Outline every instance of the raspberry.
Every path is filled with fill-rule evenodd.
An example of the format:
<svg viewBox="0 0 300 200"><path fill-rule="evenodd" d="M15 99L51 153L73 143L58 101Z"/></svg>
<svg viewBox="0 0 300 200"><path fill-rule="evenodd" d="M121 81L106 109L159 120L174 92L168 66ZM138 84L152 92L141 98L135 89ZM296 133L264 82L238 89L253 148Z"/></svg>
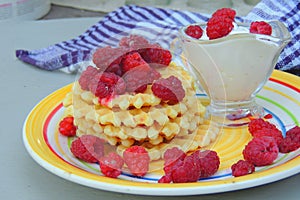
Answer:
<svg viewBox="0 0 300 200"><path fill-rule="evenodd" d="M161 48L161 46L157 44L150 44L144 37L136 35L129 35L131 36L122 38L119 44L120 46L125 47L130 49L130 51L134 51L140 53L143 59L148 63L154 63L166 66L168 66L171 61L172 57L170 51Z"/></svg>
<svg viewBox="0 0 300 200"><path fill-rule="evenodd" d="M85 71L83 71L79 79L79 81L78 79L80 85L83 90L89 90L89 87L90 81L98 72L99 71L95 68L91 66L88 66Z"/></svg>
<svg viewBox="0 0 300 200"><path fill-rule="evenodd" d="M249 132L253 135L254 135L256 131L263 129L273 129L278 130L274 124L271 124L271 123L260 118L256 119L254 119L249 122L248 127Z"/></svg>
<svg viewBox="0 0 300 200"><path fill-rule="evenodd" d="M195 182L199 179L201 173L200 162L199 164L199 159L195 153L185 157L183 161L179 162L181 163L183 163L179 166L174 167L173 171L171 173L172 180L174 183L178 183Z"/></svg>
<svg viewBox="0 0 300 200"><path fill-rule="evenodd" d="M249 162L254 164L256 166L263 166L272 164L275 159L277 158L279 150L275 140L271 137L267 137L263 136L265 137L254 138L246 145L243 151L243 155L245 160Z"/></svg>
<svg viewBox="0 0 300 200"><path fill-rule="evenodd" d="M110 65L109 65L105 71L106 72L114 73L115 74L119 76L122 76L123 74L123 73L122 69L120 65L121 59L118 60L114 62Z"/></svg>
<svg viewBox="0 0 300 200"><path fill-rule="evenodd" d="M164 169L167 177L166 178L169 176L174 183L179 183L194 182L198 180L200 176L201 171L200 167L199 158L196 152L194 152L194 153L188 156L182 157L175 162L167 168L165 167Z"/></svg>
<svg viewBox="0 0 300 200"><path fill-rule="evenodd" d="M180 149L176 147L172 147L174 148L169 149L168 148L164 154L164 170L166 175L171 174L173 170L177 168L179 166L181 166L183 161L186 156L186 154Z"/></svg>
<svg viewBox="0 0 300 200"><path fill-rule="evenodd" d="M201 27L197 25L191 25L187 27L185 31L185 33L191 37L198 39L202 37L203 33L203 31Z"/></svg>
<svg viewBox="0 0 300 200"><path fill-rule="evenodd" d="M104 73L99 73L96 75L94 77L90 82L89 86L89 90L96 96L100 98L104 98L109 97L115 93L116 94L121 94L125 93L126 89L126 87L125 83L123 79L117 75L113 73L107 72L102 72Z"/></svg>
<svg viewBox="0 0 300 200"><path fill-rule="evenodd" d="M251 163L247 161L241 160L239 160L239 161L231 166L232 174L232 175L236 177L245 175L253 173L255 170L255 166Z"/></svg>
<svg viewBox="0 0 300 200"><path fill-rule="evenodd" d="M160 178L158 182L161 183L168 183L172 182L177 183L193 182L197 181L201 177L207 177L213 175L218 170L220 163L219 158L216 153L217 152L207 150L207 151L200 152L199 149L190 155L182 154L182 151L177 148L173 148L166 151L164 157L165 162L164 166L165 175ZM172 160L172 156L174 157Z"/></svg>
<svg viewBox="0 0 300 200"><path fill-rule="evenodd" d="M262 118L267 119L272 119L273 117L273 115L271 114L267 114Z"/></svg>
<svg viewBox="0 0 300 200"><path fill-rule="evenodd" d="M137 52L132 52L134 53L130 53L125 56L124 57L122 60L121 64L123 72L125 73L133 68L144 65L148 65L143 59L139 53Z"/></svg>
<svg viewBox="0 0 300 200"><path fill-rule="evenodd" d="M122 77L120 77L115 74L107 72L102 72L104 73L101 73L99 78L101 78L98 80L110 87L112 87L116 85L121 78Z"/></svg>
<svg viewBox="0 0 300 200"><path fill-rule="evenodd" d="M158 45L155 45L155 44L151 46L150 47L139 50L140 53L143 59L152 66L155 67L165 67L169 65L172 59L172 55L170 51L163 49Z"/></svg>
<svg viewBox="0 0 300 200"><path fill-rule="evenodd" d="M101 139L95 136L89 135L84 135L74 140L71 144L71 145L70 149L74 156L86 162L95 163L104 155L104 141Z"/></svg>
<svg viewBox="0 0 300 200"><path fill-rule="evenodd" d="M98 77L102 75L100 74L98 75L96 75L90 82L89 86L89 90L96 96L100 98L105 98L111 95L112 93L112 92L111 88L106 86L105 84L98 80L101 79Z"/></svg>
<svg viewBox="0 0 300 200"><path fill-rule="evenodd" d="M124 164L124 161L122 157L116 153L114 152L110 152L109 154L100 158L99 163L101 171L105 176L109 177L114 178L118 177L121 173L122 172L121 170Z"/></svg>
<svg viewBox="0 0 300 200"><path fill-rule="evenodd" d="M273 128L262 128L264 129L257 130L252 134L254 138L255 137L262 137L266 136L271 137L275 139L277 145L278 145L283 141L283 137L281 131L276 128L277 129Z"/></svg>
<svg viewBox="0 0 300 200"><path fill-rule="evenodd" d="M179 167L183 165L183 162L186 156L186 153L184 157L180 157L177 159L173 161L175 162L164 163L164 168L163 168L166 175L170 175L171 176L173 171L177 169Z"/></svg>
<svg viewBox="0 0 300 200"><path fill-rule="evenodd" d="M107 46L103 48L98 48L94 53L92 59L95 64L99 69L101 71L112 71L110 68L118 66L121 61L122 57L130 50L127 48L122 47L116 48L112 48L111 46Z"/></svg>
<svg viewBox="0 0 300 200"><path fill-rule="evenodd" d="M164 101L169 101L173 103L175 103L179 102L184 98L185 94L185 90L183 89L181 81L178 78L174 76L171 76L167 78L161 78L154 82L151 89L154 95L160 98Z"/></svg>
<svg viewBox="0 0 300 200"><path fill-rule="evenodd" d="M200 161L199 160L201 171L200 178L204 178L209 177L216 173L218 170L220 165L220 161L219 157L215 151L210 150L206 150L204 151L196 151Z"/></svg>
<svg viewBox="0 0 300 200"><path fill-rule="evenodd" d="M297 150L299 147L300 149L300 127L298 126L296 126L286 132L286 136L283 140L281 144L279 146L279 151L282 153L288 153L292 151Z"/></svg>
<svg viewBox="0 0 300 200"><path fill-rule="evenodd" d="M143 85L134 90L136 93L142 93L146 91L147 87L146 83L145 85Z"/></svg>
<svg viewBox="0 0 300 200"><path fill-rule="evenodd" d="M232 19L231 19L227 17L216 16L209 19L208 23L207 21L206 33L210 40L220 38L225 36L229 34L233 28L234 27Z"/></svg>
<svg viewBox="0 0 300 200"><path fill-rule="evenodd" d="M174 148L168 149L166 150L164 154L164 166L167 166L177 161L178 159L183 160L185 158L186 154L180 149L176 147L172 147Z"/></svg>
<svg viewBox="0 0 300 200"><path fill-rule="evenodd" d="M171 183L172 181L172 177L169 175L165 175L161 177L158 181L158 183Z"/></svg>
<svg viewBox="0 0 300 200"><path fill-rule="evenodd" d="M263 21L255 21L250 24L250 33L261 34L267 35L271 35L272 33L272 27L267 23Z"/></svg>
<svg viewBox="0 0 300 200"><path fill-rule="evenodd" d="M144 92L146 89L148 84L152 84L154 80L158 79L161 76L159 72L152 68L147 65L141 65L130 70L123 75L123 78L126 84L126 91L131 92Z"/></svg>
<svg viewBox="0 0 300 200"><path fill-rule="evenodd" d="M142 177L143 176L148 172L149 168L150 158L148 153L144 147L140 146L131 146L124 151L123 156L124 160L130 171L133 175Z"/></svg>
<svg viewBox="0 0 300 200"><path fill-rule="evenodd" d="M74 124L74 118L72 117L66 117L62 119L59 124L59 128L58 128L60 133L65 136L75 136L76 134L77 127Z"/></svg>
<svg viewBox="0 0 300 200"><path fill-rule="evenodd" d="M181 183L194 182L198 180L199 176L198 175L197 180L194 180L190 181L187 171L188 173L188 170L192 170L194 169L190 168L189 169L190 165L188 162L182 163L185 163L180 166L175 169L177 170L173 170L171 174L171 177L170 177L173 183Z"/></svg>
<svg viewBox="0 0 300 200"><path fill-rule="evenodd" d="M212 17L218 17L216 16L223 17L227 17L231 19L232 20L234 20L236 13L236 11L230 8L223 8L219 9L213 13Z"/></svg>
<svg viewBox="0 0 300 200"><path fill-rule="evenodd" d="M298 126L297 126L293 127L294 128L288 130L286 133L286 137L290 137L294 139L296 139L294 140L298 143L300 143L300 127Z"/></svg>

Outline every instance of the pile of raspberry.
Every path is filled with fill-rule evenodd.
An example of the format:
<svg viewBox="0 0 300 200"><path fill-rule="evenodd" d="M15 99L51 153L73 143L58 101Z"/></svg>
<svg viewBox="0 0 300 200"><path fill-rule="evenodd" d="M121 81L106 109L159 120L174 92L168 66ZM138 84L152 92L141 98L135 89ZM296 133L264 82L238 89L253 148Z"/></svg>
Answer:
<svg viewBox="0 0 300 200"><path fill-rule="evenodd" d="M141 146L131 146L124 151L122 156L114 152L110 152L106 153L104 140L92 135L84 135L74 139L71 144L70 150L75 157L89 163L99 163L100 170L106 177L117 178L122 172L124 165L126 165L130 173L136 176L141 177L145 176L149 171L150 157L146 149ZM195 182L202 178L205 178L213 175L218 171L220 163L219 157L215 151L206 150L202 151L198 150L189 155L188 155L180 149L176 147L169 149L168 148L164 154L164 169L165 175L158 180L159 183L176 183ZM59 130L62 135L70 137L75 136L76 128L73 122L73 117L68 116L61 120L59 124Z"/></svg>
<svg viewBox="0 0 300 200"><path fill-rule="evenodd" d="M235 10L234 10L230 8L221 8L214 12L211 17L208 21L206 25L206 33L207 37L211 40L221 38L228 35L233 29L234 27L235 18L236 14ZM255 21L250 24L250 28L249 32L251 33L260 34L271 35L272 33L272 28L267 22L261 21ZM202 37L204 31L203 30L199 25L196 24L188 26L185 30L185 33L191 37L198 39Z"/></svg>
<svg viewBox="0 0 300 200"><path fill-rule="evenodd" d="M99 102L104 99L110 99L117 95L121 95L125 93L142 93L146 91L148 85L152 85L151 89L154 95L160 98L167 103L171 103L173 104L179 102L184 98L185 94L181 81L176 76L171 76L167 78L162 78L161 75L157 69L167 67L170 63L172 59L172 55L170 51L163 49L159 44L151 44L143 37L136 35L131 35L121 39L118 47L114 48L109 46L102 48L98 48L93 54L92 60L96 67L88 66L86 69L81 75L78 81L82 89L92 92L95 96L99 98Z"/></svg>
<svg viewBox="0 0 300 200"><path fill-rule="evenodd" d="M150 157L146 149L141 146L132 146L128 148L123 152L123 156L121 156L115 152L110 152L106 153L104 140L92 135L83 135L73 140L70 147L70 150L75 157L89 163L99 163L100 170L106 177L116 178L122 173L125 164L131 174L138 177L143 177L149 172ZM205 178L211 176L217 172L220 164L220 160L216 152L208 150L202 151L198 150L189 155L188 155L180 149L176 147L167 150L164 154L164 168L165 175L158 180L159 183L178 183L195 182L202 178ZM66 117L59 123L59 130L61 134L69 137L71 136L75 136L74 129L76 133L76 127L73 122L73 117Z"/></svg>
<svg viewBox="0 0 300 200"><path fill-rule="evenodd" d="M188 155L180 149L176 147L170 148L172 149L167 149L164 155L164 167L163 169L165 173L158 181L160 183L180 183L195 182L202 178L210 177L218 171L220 165L220 161L219 157L215 151L207 150L202 151L198 150L194 151L192 154Z"/></svg>
<svg viewBox="0 0 300 200"><path fill-rule="evenodd" d="M259 119L254 119L249 123L248 128L249 131L253 137L251 141L246 145L242 153L245 160L240 160L236 163L231 166L232 175L237 177L253 173L256 166L264 166L272 164L277 158L280 153L288 153L297 150L300 146L300 127L296 126L290 129L286 132L286 136L284 138L281 131L273 124L261 118Z"/></svg>
<svg viewBox="0 0 300 200"><path fill-rule="evenodd" d="M77 158L83 161L90 163L98 163L101 173L106 176L113 178L117 178L122 172L125 165L131 174L135 176L141 177L146 175L149 169L150 157L148 153L144 147L140 146L132 146L128 148L124 151L122 156L113 151L106 152L105 147L105 142L104 140L92 135L84 135L79 137L72 141L70 149L73 155Z"/></svg>
<svg viewBox="0 0 300 200"><path fill-rule="evenodd" d="M123 165L126 164L128 169L133 175L138 176L144 176L148 172L150 160L148 153L144 147L140 146L133 146L126 149L123 154L123 157L115 152L110 152L106 153L105 146L105 141L96 136L90 135L84 135L74 139L71 144L70 150L75 157L86 162L91 163L99 163L100 169L103 174L108 177L115 178L119 176L122 172ZM71 116L67 116L60 121L58 129L60 134L64 136L71 137L76 136L76 132L77 128L74 123L74 118Z"/></svg>
<svg viewBox="0 0 300 200"><path fill-rule="evenodd" d="M280 153L288 153L297 150L300 146L300 127L296 126L288 130L284 138L279 129L273 124L263 119L253 119L249 124L248 129L253 138L245 147L242 153L245 160L240 160L231 166L232 175L237 177L253 173L256 166L264 166L272 164L276 159ZM123 166L126 165L128 169L133 175L141 177L146 175L149 169L150 158L148 153L144 147L140 146L133 146L126 149L123 154L123 157L114 152L106 153L104 147L105 141L93 135L84 135L75 139L71 144L70 149L74 156L84 161L91 163L99 163L101 172L106 176L116 178L121 174ZM188 155L176 146L164 152L164 169L165 174L157 181L160 183L178 183L195 182L202 178L210 177L218 171L220 165L220 161L219 157L215 151L208 150L202 151L198 150ZM62 135L69 136L76 136L76 127L73 121L73 117L68 116L61 120L59 124L59 131Z"/></svg>
<svg viewBox="0 0 300 200"><path fill-rule="evenodd" d="M71 144L70 150L75 157L89 163L99 163L100 170L106 177L117 178L122 173L123 167L125 164L130 173L136 176L141 177L145 176L149 171L150 157L146 149L141 146L131 146L124 151L122 156L114 152L110 152L106 153L104 140L92 135L84 135L74 139ZM189 155L188 155L180 149L176 147L169 149L164 153L164 168L165 175L159 179L158 183L176 183L195 182L202 178L211 176L217 172L220 164L220 160L216 152L208 150L204 151L198 150ZM60 134L69 137L76 136L76 127L74 123L74 117L68 116L61 120L58 127Z"/></svg>

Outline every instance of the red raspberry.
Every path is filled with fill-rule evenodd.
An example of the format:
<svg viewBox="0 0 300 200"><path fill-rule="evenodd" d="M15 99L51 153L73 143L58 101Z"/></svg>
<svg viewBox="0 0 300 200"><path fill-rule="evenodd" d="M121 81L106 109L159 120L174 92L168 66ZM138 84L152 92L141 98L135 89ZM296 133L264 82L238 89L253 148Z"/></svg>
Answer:
<svg viewBox="0 0 300 200"><path fill-rule="evenodd" d="M158 183L171 183L172 181L172 177L168 174L169 175L165 175L161 177L158 181Z"/></svg>
<svg viewBox="0 0 300 200"><path fill-rule="evenodd" d="M169 101L172 103L176 103L182 101L182 100L185 96L185 90L183 89L181 81L176 77L172 75L173 76L171 76L167 78L161 78L154 82L151 89L154 95L160 98L164 101Z"/></svg>
<svg viewBox="0 0 300 200"><path fill-rule="evenodd" d="M100 81L99 81L101 74L97 75L90 81L89 87L89 90L96 96L102 99L103 98L109 97L112 93L111 87L107 87L105 84Z"/></svg>
<svg viewBox="0 0 300 200"><path fill-rule="evenodd" d="M278 145L283 141L283 137L281 131L277 129L270 129L264 128L259 130L258 130L253 133L253 137L265 137L263 136L271 137L275 139L277 145Z"/></svg>
<svg viewBox="0 0 300 200"><path fill-rule="evenodd" d="M179 157L178 159L171 163L172 162L166 163L164 163L164 168L163 168L166 175L170 175L171 176L173 171L177 169L179 167L183 165L183 162L186 156L186 153L184 157Z"/></svg>
<svg viewBox="0 0 300 200"><path fill-rule="evenodd" d="M118 76L118 75L112 73L106 72L104 72L101 77L100 80L105 86L105 90L108 90L109 92L109 96L112 95L117 95L124 94L126 91L126 84L123 78Z"/></svg>
<svg viewBox="0 0 300 200"><path fill-rule="evenodd" d="M282 153L288 153L292 151L297 150L299 147L300 149L300 127L298 126L296 126L286 132L286 136L283 140L281 144L279 146L279 151Z"/></svg>
<svg viewBox="0 0 300 200"><path fill-rule="evenodd" d="M139 53L146 62L152 65L154 63L166 66L168 66L171 61L172 57L170 51L161 48L161 46L157 44L150 44L144 37L136 35L129 35L131 36L122 38L119 44L120 46L128 48L132 51L135 51Z"/></svg>
<svg viewBox="0 0 300 200"><path fill-rule="evenodd" d="M177 183L195 182L199 179L201 171L200 166L199 159L197 155L197 153L194 153L188 156L182 156L174 162L164 168L166 174L162 181L167 181L165 180L171 179L172 182Z"/></svg>
<svg viewBox="0 0 300 200"><path fill-rule="evenodd" d="M126 84L126 91L131 92L144 92L146 89L148 84L152 84L154 80L158 79L161 76L159 72L152 68L147 65L143 65L134 68L127 72L123 75L123 78Z"/></svg>
<svg viewBox="0 0 300 200"><path fill-rule="evenodd" d="M204 178L209 177L216 173L218 170L220 165L220 161L219 157L215 151L210 150L206 150L204 151L196 151L200 161L199 160L201 171L200 178Z"/></svg>
<svg viewBox="0 0 300 200"><path fill-rule="evenodd" d="M191 37L198 39L202 37L203 33L203 32L202 28L198 25L191 25L187 27L185 31L185 33Z"/></svg>
<svg viewBox="0 0 300 200"><path fill-rule="evenodd" d="M271 137L260 137L258 138L253 138L245 147L243 151L243 155L245 160L252 163L256 166L264 166L272 164L275 159L277 158L279 150L275 140Z"/></svg>
<svg viewBox="0 0 300 200"><path fill-rule="evenodd" d="M170 51L163 49L158 45L154 44L152 46L139 50L140 53L143 59L149 64L154 67L167 67L170 63L172 59L172 55Z"/></svg>
<svg viewBox="0 0 300 200"><path fill-rule="evenodd" d="M122 76L123 74L123 73L122 69L120 65L121 59L118 60L114 62L110 65L109 65L105 71L106 72L114 73L115 74L119 76Z"/></svg>
<svg viewBox="0 0 300 200"><path fill-rule="evenodd" d="M272 114L267 114L262 118L267 119L272 119L273 118Z"/></svg>
<svg viewBox="0 0 300 200"><path fill-rule="evenodd" d="M142 93L146 91L147 87L147 85L143 85L138 88L134 90L136 91L134 92L138 93Z"/></svg>
<svg viewBox="0 0 300 200"><path fill-rule="evenodd" d="M213 13L212 17L218 17L216 16L223 17L227 17L231 19L231 20L235 20L234 19L236 15L236 11L230 8L222 8L220 9L219 9Z"/></svg>
<svg viewBox="0 0 300 200"><path fill-rule="evenodd" d="M180 149L176 147L172 147L174 148L168 149L166 150L163 157L164 159L164 166L167 166L177 161L178 159L183 160L186 156L185 152Z"/></svg>
<svg viewBox="0 0 300 200"><path fill-rule="evenodd" d="M143 176L148 172L149 168L150 158L148 153L144 147L140 146L131 146L124 151L123 156L124 160L130 171L133 175L142 177Z"/></svg>
<svg viewBox="0 0 300 200"><path fill-rule="evenodd" d="M95 68L91 66L88 66L82 73L79 79L79 81L78 79L80 85L83 90L89 90L89 87L90 81L98 72L99 71Z"/></svg>
<svg viewBox="0 0 300 200"><path fill-rule="evenodd" d="M209 19L208 23L207 21L206 33L210 40L220 38L225 36L229 34L233 28L234 27L232 19L225 17L216 16Z"/></svg>
<svg viewBox="0 0 300 200"><path fill-rule="evenodd" d="M114 90L117 95L124 94L126 91L126 84L123 78L120 77L118 81L114 87Z"/></svg>
<svg viewBox="0 0 300 200"><path fill-rule="evenodd" d="M116 153L114 152L110 152L109 154L100 158L99 163L101 171L105 176L109 177L114 178L118 177L121 173L122 172L121 170L124 164L124 161L122 157Z"/></svg>
<svg viewBox="0 0 300 200"><path fill-rule="evenodd" d="M74 118L70 116L71 117L66 117L61 120L59 124L59 131L62 135L67 136L75 136L76 134L77 127L74 124Z"/></svg>
<svg viewBox="0 0 300 200"><path fill-rule="evenodd" d="M249 132L253 135L254 135L256 131L263 129L271 129L278 130L274 124L271 124L271 123L260 118L256 119L254 119L249 122L248 127Z"/></svg>
<svg viewBox="0 0 300 200"><path fill-rule="evenodd" d="M94 53L92 59L95 64L99 69L101 71L114 71L109 68L115 67L114 68L119 65L121 61L123 56L127 54L126 53L130 51L128 48L121 47L119 48L112 48L111 46L107 46L103 48L98 48Z"/></svg>
<svg viewBox="0 0 300 200"><path fill-rule="evenodd" d="M290 138L295 139L295 143L296 141L299 145L300 141L300 127L298 126L294 126L293 128L289 129L286 133L286 137L292 137Z"/></svg>
<svg viewBox="0 0 300 200"><path fill-rule="evenodd" d="M167 150L164 155L165 163L164 172L165 170L165 175L159 179L158 183L167 183L171 182L178 183L193 182L197 181L201 177L207 177L213 175L218 170L220 163L219 158L216 153L217 152L207 150L207 151L200 152L199 149L190 155L182 154L181 150L175 148L171 148L168 153ZM173 154L176 159L172 159L171 157Z"/></svg>
<svg viewBox="0 0 300 200"><path fill-rule="evenodd" d="M231 166L232 174L233 176L237 177L253 173L254 171L255 173L255 166L251 163L247 161L241 160L239 160L239 161Z"/></svg>
<svg viewBox="0 0 300 200"><path fill-rule="evenodd" d="M84 135L74 140L71 144L71 145L70 149L74 156L86 162L95 163L104 155L104 141L101 139L95 136L91 135Z"/></svg>
<svg viewBox="0 0 300 200"><path fill-rule="evenodd" d="M267 35L271 35L272 33L272 28L267 22L261 21L255 21L250 24L250 33L261 34Z"/></svg>
<svg viewBox="0 0 300 200"><path fill-rule="evenodd" d="M132 52L134 53L130 53L125 56L124 57L122 60L121 64L123 72L125 73L133 68L144 65L148 65L147 66L149 65L146 63L138 52Z"/></svg>
<svg viewBox="0 0 300 200"><path fill-rule="evenodd" d="M199 179L201 173L201 169L199 161L199 159L195 153L185 157L183 161L182 161L178 163L182 163L181 165L177 165L173 170L171 173L172 180L174 183L178 183L195 182Z"/></svg>
<svg viewBox="0 0 300 200"><path fill-rule="evenodd" d="M182 165L183 163L183 161L186 156L186 154L180 149L176 147L173 147L173 148L166 150L166 152L164 154L164 170L166 175L170 175L171 176L173 170ZM168 178L172 179L171 177Z"/></svg>
<svg viewBox="0 0 300 200"><path fill-rule="evenodd" d="M182 162L182 165L177 167L177 168L173 170L170 177L173 183L181 183L194 182L198 180L199 176L198 175L197 180L190 181L187 171L188 173L188 170L192 170L194 169L190 168L189 169L190 165L188 162Z"/></svg>
<svg viewBox="0 0 300 200"><path fill-rule="evenodd" d="M126 89L126 85L123 79L117 75L113 73L107 72L102 72L104 73L99 73L96 75L94 77L90 82L89 86L89 90L96 96L100 98L105 98L109 97L114 94L121 94L125 93Z"/></svg>

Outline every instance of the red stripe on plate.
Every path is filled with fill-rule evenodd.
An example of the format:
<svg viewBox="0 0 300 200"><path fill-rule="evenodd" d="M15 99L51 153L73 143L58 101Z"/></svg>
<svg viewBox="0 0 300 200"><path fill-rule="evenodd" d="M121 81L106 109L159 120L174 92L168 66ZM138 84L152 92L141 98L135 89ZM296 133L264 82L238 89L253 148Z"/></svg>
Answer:
<svg viewBox="0 0 300 200"><path fill-rule="evenodd" d="M299 94L300 90L300 89L290 84L280 80L273 78L269 78L269 80L280 84L285 86L289 88L298 92Z"/></svg>
<svg viewBox="0 0 300 200"><path fill-rule="evenodd" d="M61 102L58 106L53 109L46 119L46 120L43 127L43 137L46 143L49 148L56 156L60 157L54 150L51 146L48 139L47 132L49 124L53 117L63 106L63 105Z"/></svg>

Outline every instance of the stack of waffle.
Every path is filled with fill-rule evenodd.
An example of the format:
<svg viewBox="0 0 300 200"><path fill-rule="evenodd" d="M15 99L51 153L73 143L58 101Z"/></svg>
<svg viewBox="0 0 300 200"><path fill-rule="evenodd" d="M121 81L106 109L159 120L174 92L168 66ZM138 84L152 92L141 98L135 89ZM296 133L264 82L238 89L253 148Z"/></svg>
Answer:
<svg viewBox="0 0 300 200"><path fill-rule="evenodd" d="M201 104L200 99L196 97L195 92L194 81L190 75L181 67L171 63L170 66L158 70L165 79L172 75L181 80L185 93L184 99L180 102L174 105L170 105L162 101L152 93L150 84L144 93L126 94L117 96L105 102L101 101L89 91L82 90L78 82L74 84L73 91L67 95L63 102L65 109L65 115L73 115L75 119L75 123L77 127L77 136L86 135L86 134L95 135L105 140L111 145L116 146L118 153L122 154L125 149L133 145L140 145L145 147L149 153L151 160L156 160L161 158L166 149L171 148L175 146L187 152L209 145L216 137L218 131L211 129L209 123L204 121L205 107Z"/></svg>

